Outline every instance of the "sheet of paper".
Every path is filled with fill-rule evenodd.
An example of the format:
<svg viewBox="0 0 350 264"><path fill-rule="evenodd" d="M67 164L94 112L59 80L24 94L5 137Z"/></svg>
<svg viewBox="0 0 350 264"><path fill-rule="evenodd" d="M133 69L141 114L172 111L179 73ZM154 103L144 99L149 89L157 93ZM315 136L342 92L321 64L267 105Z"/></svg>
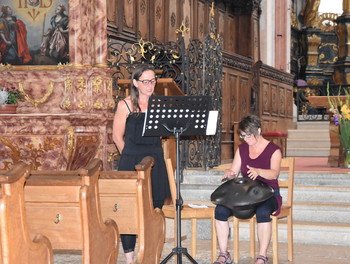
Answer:
<svg viewBox="0 0 350 264"><path fill-rule="evenodd" d="M188 204L189 207L194 208L208 208L208 206L201 204Z"/></svg>
<svg viewBox="0 0 350 264"><path fill-rule="evenodd" d="M218 111L216 110L214 111L209 111L208 121L207 126L206 135L215 135L216 133L217 127Z"/></svg>

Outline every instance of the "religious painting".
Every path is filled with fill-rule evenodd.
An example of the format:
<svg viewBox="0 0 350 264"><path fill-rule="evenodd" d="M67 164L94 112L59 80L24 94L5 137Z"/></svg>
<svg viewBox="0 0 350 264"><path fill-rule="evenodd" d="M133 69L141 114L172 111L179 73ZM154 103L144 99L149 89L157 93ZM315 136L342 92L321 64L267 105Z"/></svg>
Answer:
<svg viewBox="0 0 350 264"><path fill-rule="evenodd" d="M68 8L69 0L0 0L0 64L23 65L56 65L59 63L65 63L69 62Z"/></svg>

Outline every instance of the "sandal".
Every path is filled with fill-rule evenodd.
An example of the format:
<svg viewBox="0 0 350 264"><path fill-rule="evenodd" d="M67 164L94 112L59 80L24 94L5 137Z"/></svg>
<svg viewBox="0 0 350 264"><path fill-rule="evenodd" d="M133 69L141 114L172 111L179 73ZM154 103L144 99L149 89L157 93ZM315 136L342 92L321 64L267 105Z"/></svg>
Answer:
<svg viewBox="0 0 350 264"><path fill-rule="evenodd" d="M259 260L261 260L265 263L262 264L267 264L268 262L268 258L264 256L260 255L259 254L256 258L256 260L255 264L257 264L258 259Z"/></svg>
<svg viewBox="0 0 350 264"><path fill-rule="evenodd" d="M230 255L228 251L220 251L220 253L217 259L213 264L232 264L232 260Z"/></svg>

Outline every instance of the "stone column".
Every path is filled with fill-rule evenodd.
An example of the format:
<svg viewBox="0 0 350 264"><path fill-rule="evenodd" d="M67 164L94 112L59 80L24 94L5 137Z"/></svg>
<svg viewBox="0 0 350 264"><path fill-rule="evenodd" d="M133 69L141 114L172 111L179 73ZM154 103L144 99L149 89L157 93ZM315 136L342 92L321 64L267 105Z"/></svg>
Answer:
<svg viewBox="0 0 350 264"><path fill-rule="evenodd" d="M337 25L335 31L337 35L338 39L338 59L334 66L334 73L333 78L336 84L350 84L350 0L343 0L343 14L336 19Z"/></svg>
<svg viewBox="0 0 350 264"><path fill-rule="evenodd" d="M87 25L82 25L81 21L82 21L82 13L84 3L81 3L84 1L76 0L70 0L69 3L69 47L70 63L74 66L82 66L83 57L82 54L82 50L83 45L82 40L83 39L82 34L82 28Z"/></svg>
<svg viewBox="0 0 350 264"><path fill-rule="evenodd" d="M95 0L93 18L94 16L94 27L93 31L94 33L94 51L95 57L94 66L101 67L107 67L107 16L106 18L107 12L107 0Z"/></svg>

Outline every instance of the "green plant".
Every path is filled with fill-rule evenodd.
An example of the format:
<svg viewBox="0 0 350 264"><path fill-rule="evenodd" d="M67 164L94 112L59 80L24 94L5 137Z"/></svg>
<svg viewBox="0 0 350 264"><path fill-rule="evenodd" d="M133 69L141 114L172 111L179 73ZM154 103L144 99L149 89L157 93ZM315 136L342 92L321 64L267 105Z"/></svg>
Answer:
<svg viewBox="0 0 350 264"><path fill-rule="evenodd" d="M339 90L338 94L339 95L332 99L329 95L329 84L327 87L327 91L328 101L330 106L330 110L333 114L333 118L335 125L339 126L340 139L343 147L345 149L350 149L350 97L348 91L345 89L343 89L345 94L345 99L340 98L341 87L339 87Z"/></svg>
<svg viewBox="0 0 350 264"><path fill-rule="evenodd" d="M4 88L0 88L0 104L16 104L20 101L22 101L24 100L24 96L22 92L18 89L14 87L7 88L3 87Z"/></svg>

